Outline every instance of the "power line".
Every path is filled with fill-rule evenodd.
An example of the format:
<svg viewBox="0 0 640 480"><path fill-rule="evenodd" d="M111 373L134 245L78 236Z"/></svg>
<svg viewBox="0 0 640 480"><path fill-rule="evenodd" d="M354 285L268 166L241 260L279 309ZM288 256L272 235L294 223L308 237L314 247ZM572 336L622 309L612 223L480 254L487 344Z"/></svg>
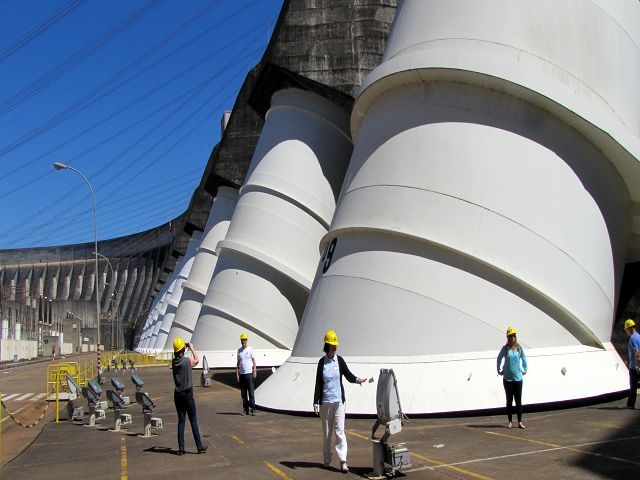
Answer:
<svg viewBox="0 0 640 480"><path fill-rule="evenodd" d="M176 113L189 103L185 102L179 105L148 129L132 144L127 145L119 156L119 160L112 161L111 165L124 158L124 154L130 152L142 139L146 137L152 132L156 130L164 123L173 118ZM0 234L0 240L8 234L15 232L15 229L22 225L30 223L45 211L57 205L63 200L72 194L78 188L73 188L64 193L56 198L45 207L31 215L25 220L13 225ZM188 92L190 97L206 86L206 84L212 82L216 76L211 76L204 81L199 83ZM95 192L99 192L101 187L113 181L120 173L116 173L105 181L101 183L99 187L95 188ZM161 141L165 139L165 137L161 137ZM138 159L142 157L140 155Z"/></svg>
<svg viewBox="0 0 640 480"><path fill-rule="evenodd" d="M21 37L16 40L0 51L0 62L6 59L35 39L39 35L54 25L86 0L73 0L64 6L31 30L26 33Z"/></svg>
<svg viewBox="0 0 640 480"><path fill-rule="evenodd" d="M156 190L157 194L145 196L145 200L150 200L159 197L170 203L175 203L178 199L183 201L185 197L184 187L190 184L197 184L196 178L179 183L175 180L187 175L183 175L169 179L163 184L158 184L125 197L120 198L113 202L109 202L101 206L99 213L101 219L113 219L118 225L122 224L129 228L132 222L123 222L120 211L113 209L114 205L125 202L130 202L149 190ZM52 235L46 228L53 226L64 229L75 223L80 217L92 213L90 208L69 215L52 217L41 223L27 229L23 228L17 230L7 230L0 236L6 238L12 234L18 237L14 240L4 240L8 246L15 244L26 236L30 237L32 244L36 244L45 239L50 241L61 237ZM143 213L156 208L162 203L154 201ZM87 224L87 235L92 232L91 225ZM100 226L109 226L110 224L102 220ZM195 170L188 173L192 177L194 172L201 172L201 170ZM80 191L84 185L77 185L76 190ZM176 195L171 196L171 192L175 190ZM40 237L33 236L37 233L40 233ZM128 216L127 221L132 217ZM134 207L138 206L130 203ZM38 216L42 212L37 212Z"/></svg>
<svg viewBox="0 0 640 480"><path fill-rule="evenodd" d="M109 233L110 238L115 231L141 225L137 218L147 218L156 226L162 221L158 218L173 214L176 219L183 211L193 194L188 188L179 188L172 173L168 181L153 185L156 191L136 201L133 194L125 196L119 193L141 178L141 186L147 184L142 178L151 169L159 170L155 165L177 156L173 152L195 131L210 127L210 118L219 107L214 108L203 123L198 123L197 118L203 116L211 99L222 96L225 89L237 88L237 82L226 81L223 77L235 75L234 69L247 71L240 63L259 50L246 53L254 44L249 41L257 35L265 36L263 26L258 29L253 26L243 32L233 28L233 34L224 38L237 37L222 47L220 41L209 42L208 55L198 60L181 74L173 76L169 82L162 82L160 75L151 73L152 77L143 84L147 87L158 79L162 85L148 89L124 107L87 127L84 123L78 122L84 129L79 133L74 132L72 138L56 137L59 143L53 148L30 159L20 159L20 170L31 164L31 171L39 175L27 183L48 182L47 189L51 188L50 170L40 176L40 168L34 171L33 166L34 161L49 158L52 152L64 152L63 160L80 159L79 165L96 165L87 172L93 183L98 178L98 190L110 189L109 197L116 201L102 202L99 211L102 227L100 233ZM36 239L51 244L52 238L59 239L78 235L78 225L84 226L83 212L78 212L85 202L73 200L83 193L79 187L67 191L57 202L41 208L25 222L21 222L14 228L0 234L6 241L13 237L15 242L23 242L26 237L32 243ZM58 118L62 122L84 109L107 97L158 65L169 57L180 53L185 46L203 36L206 32L201 32L151 63L147 63L158 51L146 50L147 57L138 56L137 60L144 60L145 66L131 62L110 77L112 83L104 82L59 112L47 121L56 120L49 125L41 124L53 129ZM211 59L223 52L234 59L217 72L214 78L210 76L187 89L180 95L158 108L156 98L166 99L166 92L174 93L177 89L172 84L183 84L178 80ZM132 107L132 103L153 106L152 113L143 113L143 117L124 126L119 117L130 121L132 109L137 115L146 109ZM107 137L92 145L85 139L90 131L102 129ZM99 159L108 155L109 163L118 162L121 166L116 169L98 168ZM78 153L64 147L82 139L83 152ZM214 80L224 88L210 95L202 101ZM132 200L125 216L119 213L116 207L127 201L130 196ZM7 182L13 190L3 189L0 199L16 193L15 182ZM86 156L91 152L106 152L112 144L122 151ZM149 126L155 116L154 127L137 134L138 126ZM109 101L111 105L95 105L106 112L116 102ZM184 53L180 59L193 60L193 56ZM132 136L136 137L126 142L118 139ZM253 0L244 4L243 8L259 1ZM59 214L51 218L50 214L55 212L54 207L58 209ZM110 134L117 121L118 131ZM202 140L198 140L198 150L203 147ZM70 222L71 229L60 223ZM38 130L34 138L44 133ZM161 41L154 45L160 49ZM27 237L24 232L36 235ZM192 16L190 20L196 22L196 17ZM57 232L52 232L52 227L56 227ZM127 94L135 90L128 89ZM141 153L134 156L136 150ZM173 46L173 42L165 41ZM237 47L238 53L233 52Z"/></svg>
<svg viewBox="0 0 640 480"><path fill-rule="evenodd" d="M130 70L130 66L146 58L151 50L155 51L158 45L166 43L167 39L164 39L130 63L109 79L70 106L64 109L53 117L13 142L0 148L0 157L3 156L58 125L88 106L113 93L168 58L178 53L199 38L231 17L230 14L200 34L196 35L155 62L141 70L129 78L96 97L97 93L107 86L113 83L117 78L121 78L124 73ZM246 38L246 33L257 29L257 26L252 26L241 32L233 39L204 57L197 60L188 68L171 78L166 82L147 93L133 102L128 103L120 112L131 108L145 98L158 91L162 88L184 76L207 61L217 56L232 45L237 44L237 38ZM1 179L5 179L28 167L28 161L4 175ZM241 9L247 8L254 0ZM173 37L176 31L168 36ZM90 97L94 101L88 102ZM234 14L240 12L236 10Z"/></svg>
<svg viewBox="0 0 640 480"><path fill-rule="evenodd" d="M95 123L69 139L64 141L46 152L22 164L0 178L5 180L19 171L24 169L37 160L49 157L56 151L89 132L98 128L110 120L131 109L144 100L185 75L196 67L200 65L207 59L214 58L220 51L224 50L237 43L235 39L231 39L212 55L208 55L204 58L198 59L185 70L174 76L160 85L131 101L121 108ZM199 90L206 84L211 82L217 78L218 72L197 85L156 109L140 119L125 126L102 141L67 159L68 162L82 157L120 136L124 133L130 131L135 127L144 123L156 114L173 104L191 95L194 90ZM5 190L0 195L0 199L7 197L29 185L35 179L30 179L22 184L16 185L13 189ZM255 30L252 26L250 29L240 32L240 37L248 38L250 43L254 36L246 37L246 31ZM220 71L226 71L226 66ZM44 174L37 178L43 178ZM240 58L248 57L246 55Z"/></svg>
<svg viewBox="0 0 640 480"><path fill-rule="evenodd" d="M97 40L91 43L46 74L30 84L4 102L0 104L0 118L17 107L65 74L65 73L91 56L100 48L107 44L155 7L161 0L152 0L128 17L115 28Z"/></svg>

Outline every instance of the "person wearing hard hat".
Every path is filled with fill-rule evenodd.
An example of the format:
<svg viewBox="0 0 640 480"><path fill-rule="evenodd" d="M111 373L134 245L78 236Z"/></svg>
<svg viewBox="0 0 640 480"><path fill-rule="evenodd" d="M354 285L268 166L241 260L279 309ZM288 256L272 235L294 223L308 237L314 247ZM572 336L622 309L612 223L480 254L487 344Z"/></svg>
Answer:
<svg viewBox="0 0 640 480"><path fill-rule="evenodd" d="M524 351L517 340L517 333L514 327L508 327L506 332L507 338L506 344L501 348L497 358L497 367L498 375L503 376L503 385L506 397L506 407L508 419L508 423L507 428L512 428L513 402L515 400L516 408L516 412L519 428L524 429L525 427L522 421L522 397L523 377L527 372L527 360Z"/></svg>
<svg viewBox="0 0 640 480"><path fill-rule="evenodd" d="M174 397L174 401L178 417L178 455L184 455L185 451L184 433L185 427L185 417L188 416L196 446L199 454L206 452L208 446L203 444L201 438L197 421L196 408L195 400L193 394L192 368L199 363L199 358L192 343L185 343L182 338L178 337L173 340L174 357L171 364L174 383L175 384ZM185 352L187 348L191 350L191 357L185 357Z"/></svg>
<svg viewBox="0 0 640 480"><path fill-rule="evenodd" d="M631 319L627 319L624 324L624 330L629 337L628 350L629 359L628 363L630 386L626 408L630 409L635 409L639 376L640 372L640 335L636 330L636 326L635 321Z"/></svg>
<svg viewBox="0 0 640 480"><path fill-rule="evenodd" d="M240 385L242 401L243 401L243 416L248 415L250 409L252 417L255 414L254 383L256 376L256 362L252 346L248 346L248 336L246 332L242 332L240 336L241 346L237 352L237 367L236 372L237 380Z"/></svg>
<svg viewBox="0 0 640 480"><path fill-rule="evenodd" d="M335 353L339 344L337 335L334 330L327 330L324 339L324 349L325 355L318 361L314 395L314 413L321 416L323 433L323 467L329 469L332 457L331 450L332 437L335 433L336 442L335 447L340 463L340 471L346 474L349 470L347 463L347 442L344 430L345 418L345 393L342 381L343 376L351 383L363 384L368 379L356 377L349 369L344 359Z"/></svg>

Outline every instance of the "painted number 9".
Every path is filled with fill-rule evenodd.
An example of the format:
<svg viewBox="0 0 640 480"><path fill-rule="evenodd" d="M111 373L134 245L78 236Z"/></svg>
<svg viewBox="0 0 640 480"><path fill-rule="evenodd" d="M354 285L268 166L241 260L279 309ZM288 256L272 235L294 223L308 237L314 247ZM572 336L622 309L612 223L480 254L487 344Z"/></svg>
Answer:
<svg viewBox="0 0 640 480"><path fill-rule="evenodd" d="M323 274L329 269L335 250L337 242L337 238L333 238L330 243L326 247L322 257L321 262L323 262L322 270Z"/></svg>

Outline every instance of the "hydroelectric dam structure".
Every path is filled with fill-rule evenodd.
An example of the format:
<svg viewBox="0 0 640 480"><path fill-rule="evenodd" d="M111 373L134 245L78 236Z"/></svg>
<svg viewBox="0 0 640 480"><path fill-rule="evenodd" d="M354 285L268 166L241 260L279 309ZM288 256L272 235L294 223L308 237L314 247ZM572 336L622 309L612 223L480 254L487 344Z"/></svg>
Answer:
<svg viewBox="0 0 640 480"><path fill-rule="evenodd" d="M508 326L515 326L529 362L523 401L530 406L597 400L629 389L621 323L639 315L640 190L640 3L633 0L582 0L519 2L500 0L308 1L286 0L263 58L246 77L187 211L174 222L170 244L156 262L152 290L137 289L146 313L131 338L137 350L148 353L169 352L175 336L194 343L211 368L235 368L240 332L247 332L259 365L277 368L256 390L256 403L266 409L287 412L311 412L316 368L325 331L335 329L340 339L339 351L355 374L377 378L380 368L394 368L405 414L473 412L504 407L504 394L495 363ZM375 414L375 388L346 385L348 414Z"/></svg>

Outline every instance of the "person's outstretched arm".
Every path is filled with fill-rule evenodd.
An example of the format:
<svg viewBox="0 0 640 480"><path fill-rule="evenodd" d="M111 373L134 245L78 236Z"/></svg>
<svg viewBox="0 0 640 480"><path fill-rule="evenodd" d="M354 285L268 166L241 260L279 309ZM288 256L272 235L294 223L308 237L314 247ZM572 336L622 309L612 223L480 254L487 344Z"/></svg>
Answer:
<svg viewBox="0 0 640 480"><path fill-rule="evenodd" d="M199 362L199 358L193 344L189 342L187 344L186 342L186 347L191 351L192 355L189 359L189 360L191 367L195 367Z"/></svg>

